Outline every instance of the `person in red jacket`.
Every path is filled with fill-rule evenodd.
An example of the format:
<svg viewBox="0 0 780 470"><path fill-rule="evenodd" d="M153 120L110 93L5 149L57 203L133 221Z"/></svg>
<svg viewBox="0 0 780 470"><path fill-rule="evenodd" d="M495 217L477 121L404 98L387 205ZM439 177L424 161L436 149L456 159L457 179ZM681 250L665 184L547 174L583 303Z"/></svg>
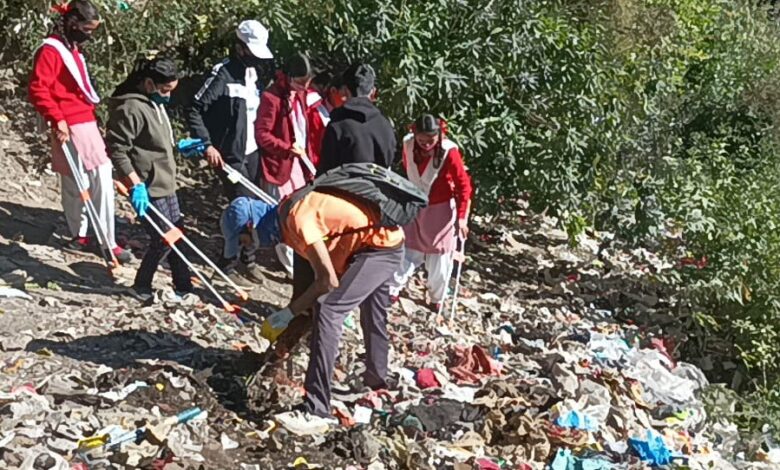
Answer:
<svg viewBox="0 0 780 470"><path fill-rule="evenodd" d="M303 54L296 54L286 60L283 70L277 73L274 83L262 93L258 117L255 124L257 142L261 150L262 189L280 200L306 184L317 172L309 156L311 141L309 137L310 128L307 101L309 87L313 73L308 57ZM287 273L292 277L293 251L288 246L281 244L276 247L277 254Z"/></svg>
<svg viewBox="0 0 780 470"><path fill-rule="evenodd" d="M74 0L67 4L59 5L55 8L59 15L52 32L44 41L36 53L28 90L30 101L51 128L52 156L52 169L61 175L62 202L66 220L74 239L67 247L84 251L90 248L89 227L86 211L75 180L70 170L62 148L63 143L71 141L78 155L76 164L83 180L88 181L92 200L97 210L102 231L106 234L109 247L121 262L129 262L132 256L115 244L114 193L111 163L107 155L105 145L96 122L95 105L100 101L91 83L84 58L80 51L79 46L89 40L99 25L99 16L96 7L88 0Z"/></svg>
<svg viewBox="0 0 780 470"><path fill-rule="evenodd" d="M391 298L396 301L403 287L419 265L425 263L428 276L427 283L428 295L432 310L439 312L445 296L453 265L453 256L456 249L456 236L465 241L468 234L467 220L472 194L471 179L464 165L461 153L457 145L446 137L446 127L444 122L429 114L424 114L412 125L412 133L405 137L403 143L403 163L409 180L429 195L429 205L418 214L415 220L404 228L406 236L406 250L404 260L396 273L390 290Z"/></svg>

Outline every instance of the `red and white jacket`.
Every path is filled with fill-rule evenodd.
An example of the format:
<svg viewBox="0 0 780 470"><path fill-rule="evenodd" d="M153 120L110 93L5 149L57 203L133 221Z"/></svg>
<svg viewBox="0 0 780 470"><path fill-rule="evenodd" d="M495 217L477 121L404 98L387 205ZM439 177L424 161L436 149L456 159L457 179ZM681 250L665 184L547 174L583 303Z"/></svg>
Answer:
<svg viewBox="0 0 780 470"><path fill-rule="evenodd" d="M71 126L77 124L95 121L95 105L100 101L91 83L84 58L76 46L69 48L56 36L49 36L37 51L28 89L29 100L46 121L52 123L64 120Z"/></svg>
<svg viewBox="0 0 780 470"><path fill-rule="evenodd" d="M429 205L447 202L455 198L458 219L463 221L468 215L469 207L473 191L471 179L464 165L461 153L457 145L445 137L441 139L441 147L444 152L439 166L435 167L430 156L420 158L415 162L415 150L416 144L413 134L408 134L403 141L403 163L409 180L429 196ZM423 153L418 151L418 156Z"/></svg>
<svg viewBox="0 0 780 470"><path fill-rule="evenodd" d="M309 88L306 98L308 130L308 147L309 157L313 164L318 168L321 152L322 144L327 126L330 121L330 114L323 99L320 94Z"/></svg>

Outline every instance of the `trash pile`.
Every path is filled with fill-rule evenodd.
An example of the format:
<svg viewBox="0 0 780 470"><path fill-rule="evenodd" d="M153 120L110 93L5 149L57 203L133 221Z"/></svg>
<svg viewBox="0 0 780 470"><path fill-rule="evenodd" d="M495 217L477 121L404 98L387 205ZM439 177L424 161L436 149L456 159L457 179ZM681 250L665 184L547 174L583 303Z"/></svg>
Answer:
<svg viewBox="0 0 780 470"><path fill-rule="evenodd" d="M207 294L181 299L172 294L168 273L158 275L159 290L153 304L142 306L120 287L133 278L133 265L118 273L120 286L106 280L98 257L67 255L51 239L56 224L62 226L54 196L43 197L34 209L0 192L0 468L45 469L136 468L173 469L191 468L259 470L272 468L381 469L531 469L578 470L661 468L720 469L780 469L780 449L768 442L764 452L747 449L733 424L709 421L698 394L709 385L700 369L675 359L673 340L658 328L628 324L615 316L619 306L644 315L662 306L664 300L647 279L673 267L646 250L621 251L606 233L583 237L574 249L552 219L519 211L510 215L516 222L476 222L463 272L462 300L454 318L439 318L424 306L421 278L415 279L388 317L392 348L390 390L362 390L363 348L358 316L347 318L334 384L334 413L340 425L332 429L297 428L279 417L301 401L303 376L308 359L305 337L279 369L261 370L269 343L261 335L262 317L285 304L291 292L283 276L269 267L267 281L254 289L240 316L226 314ZM144 246L138 226L119 224L130 248ZM218 218L195 214L203 219L190 225L206 232ZM216 251L216 242L201 245L208 254ZM23 172L12 162L7 178ZM185 196L204 189L185 187Z"/></svg>

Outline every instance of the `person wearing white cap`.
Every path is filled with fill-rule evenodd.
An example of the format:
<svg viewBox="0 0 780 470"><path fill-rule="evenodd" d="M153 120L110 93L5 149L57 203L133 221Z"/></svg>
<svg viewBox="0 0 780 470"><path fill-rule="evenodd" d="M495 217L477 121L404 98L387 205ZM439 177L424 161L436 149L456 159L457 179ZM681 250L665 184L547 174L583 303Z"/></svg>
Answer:
<svg viewBox="0 0 780 470"><path fill-rule="evenodd" d="M254 130L260 102L261 91L273 70L273 55L268 46L268 30L258 20L245 20L239 24L236 32L237 36L231 56L215 66L201 88L195 95L188 116L191 137L201 139L206 145L205 156L211 167L215 168L222 182L225 194L229 201L241 196L256 197L242 186L229 180L226 173L220 170L225 166L231 166L252 182L259 183L259 152ZM241 260L251 272L254 262L254 253L250 250L241 253ZM234 268L237 260L223 259L221 265L229 271Z"/></svg>

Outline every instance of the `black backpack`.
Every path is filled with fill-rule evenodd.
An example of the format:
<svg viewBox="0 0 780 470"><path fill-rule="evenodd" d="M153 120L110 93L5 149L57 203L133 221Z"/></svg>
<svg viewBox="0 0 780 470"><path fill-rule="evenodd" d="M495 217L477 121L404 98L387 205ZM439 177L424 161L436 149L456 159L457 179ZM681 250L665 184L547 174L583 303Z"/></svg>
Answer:
<svg viewBox="0 0 780 470"><path fill-rule="evenodd" d="M377 209L381 219L375 227L396 227L405 225L414 220L420 210L427 206L429 197L407 179L388 169L373 163L348 163L333 169L321 175L309 184L293 193L283 204L280 210L280 217L284 219L288 215L290 208L312 191L331 194L361 203L365 203Z"/></svg>

